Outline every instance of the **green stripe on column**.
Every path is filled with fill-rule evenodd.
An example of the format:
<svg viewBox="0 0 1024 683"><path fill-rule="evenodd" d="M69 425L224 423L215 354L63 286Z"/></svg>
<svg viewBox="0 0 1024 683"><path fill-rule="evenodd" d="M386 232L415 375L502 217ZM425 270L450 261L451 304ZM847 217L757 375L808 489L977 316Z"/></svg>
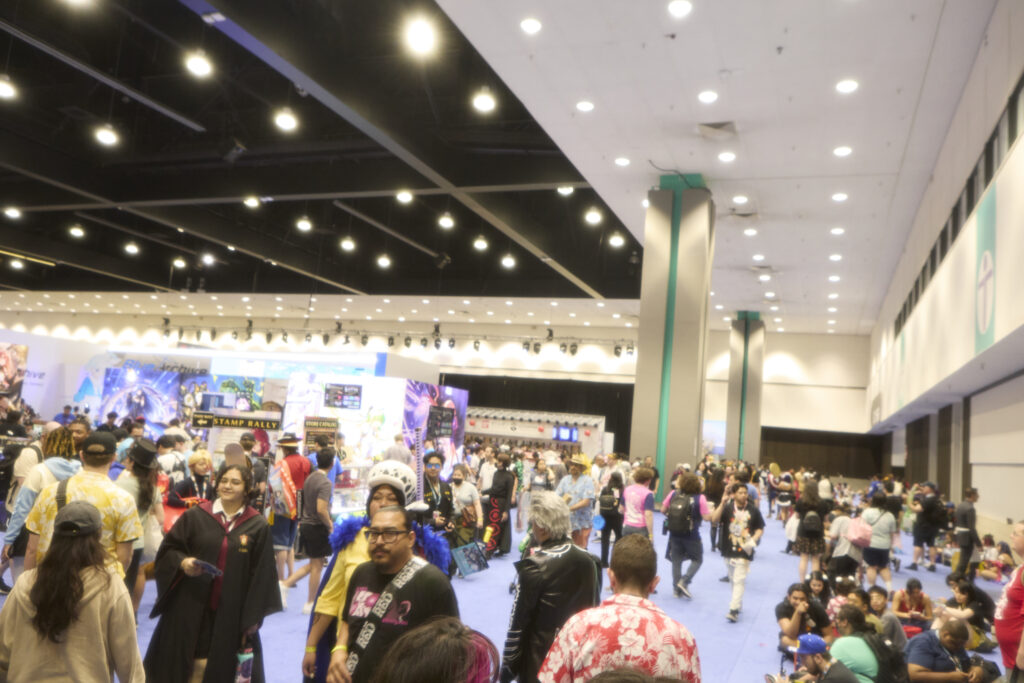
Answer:
<svg viewBox="0 0 1024 683"><path fill-rule="evenodd" d="M759 313L748 311L739 311L737 317L743 321L743 352L741 382L741 387L738 446L738 459L742 461L745 441L745 428L748 374L749 370L749 356L750 322L759 319Z"/></svg>
<svg viewBox="0 0 1024 683"><path fill-rule="evenodd" d="M678 273L678 252L680 235L682 191L685 187L683 178L677 175L663 175L660 180L660 189L673 191L672 211L670 221L670 254L667 289L664 336L662 354L662 370L655 461L660 472L665 472L665 458L667 447L667 436L669 417L669 402L671 390L672 353L674 342L674 323L676 303L676 292Z"/></svg>

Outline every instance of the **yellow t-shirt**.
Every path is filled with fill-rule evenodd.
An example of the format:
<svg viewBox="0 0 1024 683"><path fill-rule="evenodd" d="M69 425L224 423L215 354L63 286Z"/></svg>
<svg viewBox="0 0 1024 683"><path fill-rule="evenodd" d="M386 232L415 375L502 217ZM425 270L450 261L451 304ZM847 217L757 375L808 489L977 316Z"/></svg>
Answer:
<svg viewBox="0 0 1024 683"><path fill-rule="evenodd" d="M99 510L102 522L101 543L108 552L112 563L123 578L124 570L117 558L116 550L118 543L131 542L142 537L143 530L136 508L136 502L132 496L120 488L106 476L97 473L82 471L69 478L66 497L68 502L82 500L91 503ZM41 561L51 543L57 507L56 496L59 482L48 486L41 491L26 520L26 529L39 536L36 559L37 563Z"/></svg>
<svg viewBox="0 0 1024 683"><path fill-rule="evenodd" d="M338 619L339 629L343 619L341 614L345 604L348 584L353 573L359 565L370 560L368 552L368 542L361 529L353 541L347 546L338 552L333 571L327 584L317 600L314 609L315 613Z"/></svg>

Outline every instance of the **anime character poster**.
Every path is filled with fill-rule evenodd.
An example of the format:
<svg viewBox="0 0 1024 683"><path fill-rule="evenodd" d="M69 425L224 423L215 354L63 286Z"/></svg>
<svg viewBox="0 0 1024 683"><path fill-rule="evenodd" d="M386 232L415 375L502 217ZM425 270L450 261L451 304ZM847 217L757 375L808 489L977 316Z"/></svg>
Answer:
<svg viewBox="0 0 1024 683"><path fill-rule="evenodd" d="M415 450L416 444L431 439L434 443L434 448L445 455L445 465L442 473L446 478L454 465L463 461L463 447L465 435L465 421L468 402L468 391L451 387L435 385L407 379L404 407L403 430L408 448Z"/></svg>
<svg viewBox="0 0 1024 683"><path fill-rule="evenodd" d="M28 345L5 343L0 342L0 394L6 394L12 406L19 406L27 365Z"/></svg>
<svg viewBox="0 0 1024 683"><path fill-rule="evenodd" d="M105 415L109 412L115 412L122 416L141 417L146 421L146 437L157 439L163 432L170 420L177 416L181 375L177 372L164 371L146 367L129 366L109 368L105 371L101 407L99 414Z"/></svg>
<svg viewBox="0 0 1024 683"><path fill-rule="evenodd" d="M204 374L182 378L180 386L179 417L184 421L191 422L192 414L197 410L211 410L219 408L247 412L264 410L263 402L264 382L263 378Z"/></svg>

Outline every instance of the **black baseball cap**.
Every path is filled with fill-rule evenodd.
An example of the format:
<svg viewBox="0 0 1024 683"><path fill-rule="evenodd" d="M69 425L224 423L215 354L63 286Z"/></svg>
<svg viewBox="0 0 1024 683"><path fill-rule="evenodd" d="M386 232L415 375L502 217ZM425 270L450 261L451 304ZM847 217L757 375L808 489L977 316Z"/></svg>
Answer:
<svg viewBox="0 0 1024 683"><path fill-rule="evenodd" d="M54 521L53 536L83 536L94 534L100 530L102 525L100 513L96 507L85 501L71 501L58 511Z"/></svg>
<svg viewBox="0 0 1024 683"><path fill-rule="evenodd" d="M82 451L90 454L101 455L105 454L110 455L116 453L117 443L114 436L109 432L103 431L101 432L93 432L83 440L81 447Z"/></svg>

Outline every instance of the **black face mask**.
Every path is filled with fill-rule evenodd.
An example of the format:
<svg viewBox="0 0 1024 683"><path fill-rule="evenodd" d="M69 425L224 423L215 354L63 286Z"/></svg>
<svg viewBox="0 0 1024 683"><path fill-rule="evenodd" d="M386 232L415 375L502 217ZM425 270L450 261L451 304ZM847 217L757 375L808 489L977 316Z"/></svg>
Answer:
<svg viewBox="0 0 1024 683"><path fill-rule="evenodd" d="M452 478L452 484L457 486L462 484L463 483L463 479Z"/></svg>

